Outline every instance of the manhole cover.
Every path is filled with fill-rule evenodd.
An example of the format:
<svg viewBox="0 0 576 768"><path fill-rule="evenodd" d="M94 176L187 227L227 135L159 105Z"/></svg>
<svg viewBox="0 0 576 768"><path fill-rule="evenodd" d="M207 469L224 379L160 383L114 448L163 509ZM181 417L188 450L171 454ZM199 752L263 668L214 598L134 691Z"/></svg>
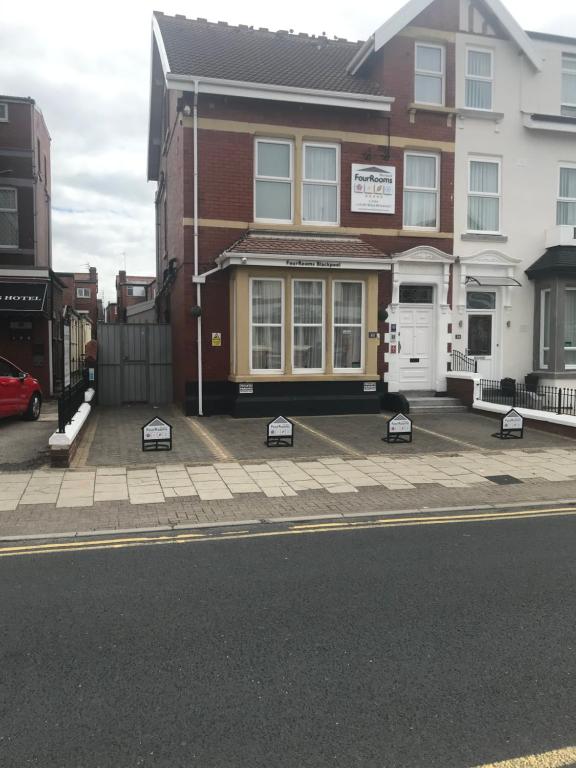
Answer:
<svg viewBox="0 0 576 768"><path fill-rule="evenodd" d="M496 476L487 476L488 480L496 484L502 485L517 484L522 483L522 481L509 475L498 475Z"/></svg>

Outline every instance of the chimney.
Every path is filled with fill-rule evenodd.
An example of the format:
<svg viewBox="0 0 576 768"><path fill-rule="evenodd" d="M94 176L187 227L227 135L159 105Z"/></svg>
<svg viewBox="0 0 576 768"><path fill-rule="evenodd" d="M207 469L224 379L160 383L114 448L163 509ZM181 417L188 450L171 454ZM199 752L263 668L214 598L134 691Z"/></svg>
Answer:
<svg viewBox="0 0 576 768"><path fill-rule="evenodd" d="M90 267L89 269L90 279L93 280L97 280L97 268L93 267Z"/></svg>

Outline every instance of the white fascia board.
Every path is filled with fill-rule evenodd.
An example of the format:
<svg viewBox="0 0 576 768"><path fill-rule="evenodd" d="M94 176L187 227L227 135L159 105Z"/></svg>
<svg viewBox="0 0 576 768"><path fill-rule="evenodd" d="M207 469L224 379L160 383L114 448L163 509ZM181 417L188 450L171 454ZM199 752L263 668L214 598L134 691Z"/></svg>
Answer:
<svg viewBox="0 0 576 768"><path fill-rule="evenodd" d="M365 257L344 257L320 258L300 256L289 254L284 255L270 254L231 254L226 252L217 257L216 262L224 269L233 266L256 266L313 269L331 269L365 271L391 271L391 262L383 259Z"/></svg>
<svg viewBox="0 0 576 768"><path fill-rule="evenodd" d="M483 0L487 6L493 13L508 32L514 41L530 62L536 71L541 71L543 67L543 63L542 59L538 54L537 49L533 42L528 36L505 6L500 0Z"/></svg>
<svg viewBox="0 0 576 768"><path fill-rule="evenodd" d="M170 66L161 31L155 15L152 16L152 27L153 35L156 41L162 66L165 78L170 71Z"/></svg>
<svg viewBox="0 0 576 768"><path fill-rule="evenodd" d="M199 76L167 74L166 80L168 89L184 91L194 91L195 83L198 83L198 92L228 96L287 102L303 103L359 109L367 109L384 112L390 112L394 97L368 95L344 92L282 86L272 84L256 83L210 78Z"/></svg>
<svg viewBox="0 0 576 768"><path fill-rule="evenodd" d="M351 75L355 75L374 51L375 47L374 39L374 35L371 35L360 48L347 66L347 70Z"/></svg>
<svg viewBox="0 0 576 768"><path fill-rule="evenodd" d="M411 0L398 11L376 30L374 34L374 50L377 51L381 48L407 26L411 24L413 20L433 2L433 0Z"/></svg>

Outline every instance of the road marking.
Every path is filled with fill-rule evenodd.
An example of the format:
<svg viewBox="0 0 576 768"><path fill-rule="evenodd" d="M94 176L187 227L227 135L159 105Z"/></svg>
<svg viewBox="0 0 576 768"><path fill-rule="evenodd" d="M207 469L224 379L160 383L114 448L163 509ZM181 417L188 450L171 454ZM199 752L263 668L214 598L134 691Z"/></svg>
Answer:
<svg viewBox="0 0 576 768"><path fill-rule="evenodd" d="M515 512L477 513L473 514L410 518L394 517L361 522L357 521L347 521L294 526L287 529L268 531L216 531L209 534L193 533L171 535L141 536L119 539L100 539L33 545L23 545L0 548L0 558L110 549L116 549L173 544L212 542L285 536L290 536L365 530L377 528L391 528L487 522L512 521L522 519L529 519L576 516L576 507L529 510Z"/></svg>
<svg viewBox="0 0 576 768"><path fill-rule="evenodd" d="M494 763L478 766L475 768L561 768L563 767L568 768L576 764L576 747L569 747L561 749L539 754L530 755Z"/></svg>
<svg viewBox="0 0 576 768"><path fill-rule="evenodd" d="M419 431L438 438L463 446L467 448L484 452L486 450L474 444L440 433L434 431L417 425L413 423L413 430ZM379 414L387 421L389 421L389 417Z"/></svg>
<svg viewBox="0 0 576 768"><path fill-rule="evenodd" d="M191 430L198 436L199 436L218 461L234 461L234 458L226 449L208 430L201 426L196 417L185 417L186 422Z"/></svg>
<svg viewBox="0 0 576 768"><path fill-rule="evenodd" d="M348 445L339 441L316 429L293 417L290 417L294 423L306 431L321 439L342 451L360 458L365 458L365 455Z"/></svg>

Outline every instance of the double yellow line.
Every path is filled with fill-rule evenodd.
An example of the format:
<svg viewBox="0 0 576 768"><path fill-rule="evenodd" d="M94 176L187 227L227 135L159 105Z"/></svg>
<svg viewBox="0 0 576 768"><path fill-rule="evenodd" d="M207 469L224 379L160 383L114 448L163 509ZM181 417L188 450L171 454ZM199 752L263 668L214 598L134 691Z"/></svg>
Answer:
<svg viewBox="0 0 576 768"><path fill-rule="evenodd" d="M203 532L171 533L152 535L135 535L128 537L103 539L99 538L0 547L0 558L61 553L68 553L110 549L123 549L136 547L222 541L298 535L357 531L378 528L396 528L438 525L480 523L576 516L576 507L555 507L557 508L531 509L516 511L486 512L433 516L420 515L412 517L396 516L356 520L345 519L327 522L294 523L287 528L267 530L255 529L239 530L214 530L210 533ZM282 520L278 519L278 524L282 524Z"/></svg>

